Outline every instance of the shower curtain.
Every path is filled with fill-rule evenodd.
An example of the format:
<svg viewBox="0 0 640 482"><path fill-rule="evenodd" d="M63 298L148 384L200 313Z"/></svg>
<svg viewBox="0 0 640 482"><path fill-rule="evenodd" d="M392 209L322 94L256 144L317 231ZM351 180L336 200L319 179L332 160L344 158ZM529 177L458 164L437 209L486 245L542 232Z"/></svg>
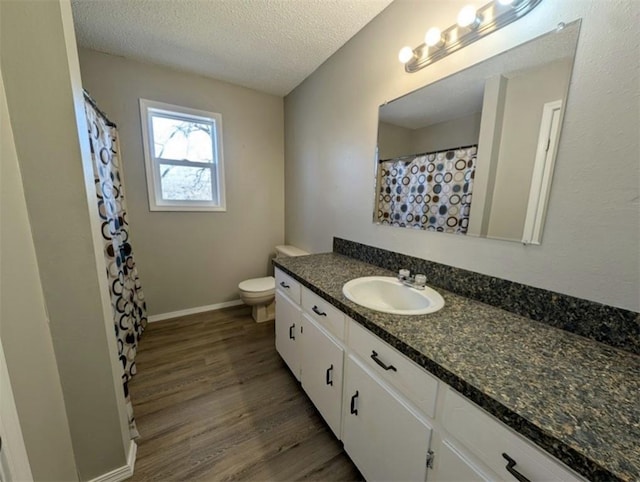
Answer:
<svg viewBox="0 0 640 482"><path fill-rule="evenodd" d="M129 424L131 439L139 436L133 415L133 411L127 385L136 372L135 357L139 340L147 323L146 305L130 242L129 230L119 154L119 146L116 126L100 111L91 97L85 91L85 105L95 180L98 207L110 295L114 318L114 325L117 342L118 354L123 369L122 380L129 418Z"/></svg>
<svg viewBox="0 0 640 482"><path fill-rule="evenodd" d="M396 158L380 161L378 173L379 177L377 198L377 219L381 224L460 234L465 234L468 228L477 150L477 144L434 152Z"/></svg>

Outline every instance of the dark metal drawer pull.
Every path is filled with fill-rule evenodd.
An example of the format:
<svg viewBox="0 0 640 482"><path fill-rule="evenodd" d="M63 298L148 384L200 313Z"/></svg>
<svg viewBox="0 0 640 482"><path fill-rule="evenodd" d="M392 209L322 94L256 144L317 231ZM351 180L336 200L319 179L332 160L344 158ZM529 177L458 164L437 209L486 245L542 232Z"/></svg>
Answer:
<svg viewBox="0 0 640 482"><path fill-rule="evenodd" d="M515 469L516 464L517 464L515 460L505 453L502 454L504 459L508 462L505 468L514 478L520 482L530 482L530 480Z"/></svg>
<svg viewBox="0 0 640 482"><path fill-rule="evenodd" d="M327 314L325 312L321 312L317 306L318 305L314 305L312 308L313 312L320 316L325 316L326 318Z"/></svg>
<svg viewBox="0 0 640 482"><path fill-rule="evenodd" d="M331 364L331 365L326 371L326 384L329 385L333 386L332 373L334 366L333 368L333 364Z"/></svg>
<svg viewBox="0 0 640 482"><path fill-rule="evenodd" d="M294 337L293 331L295 327L295 323L291 325L289 329L289 338L293 340L295 340L295 335Z"/></svg>
<svg viewBox="0 0 640 482"><path fill-rule="evenodd" d="M376 351L372 350L371 358L381 367L385 370L392 370L397 372L397 369L392 365L387 365L378 358L378 355Z"/></svg>
<svg viewBox="0 0 640 482"><path fill-rule="evenodd" d="M283 288L289 289L290 287L290 285L289 285L283 281L281 281L280 284Z"/></svg>
<svg viewBox="0 0 640 482"><path fill-rule="evenodd" d="M356 407L356 399L358 398L359 394L359 393L357 390L356 393L351 397L350 408L350 413L355 415L357 416L358 415L358 411Z"/></svg>

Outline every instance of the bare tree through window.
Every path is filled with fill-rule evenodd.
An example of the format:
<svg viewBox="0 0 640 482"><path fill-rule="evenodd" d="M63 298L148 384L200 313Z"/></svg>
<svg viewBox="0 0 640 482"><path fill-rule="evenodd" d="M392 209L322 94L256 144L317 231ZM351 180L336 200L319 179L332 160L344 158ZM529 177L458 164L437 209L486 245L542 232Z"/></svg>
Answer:
<svg viewBox="0 0 640 482"><path fill-rule="evenodd" d="M140 106L145 163L149 201L149 210L154 211L206 211L225 212L226 208L222 126L222 114L140 98Z"/></svg>
<svg viewBox="0 0 640 482"><path fill-rule="evenodd" d="M212 200L213 196L212 190L211 167L213 161L212 134L212 125L203 123L191 122L160 116L154 116L153 121L155 156L160 159L160 170L162 193L162 198L170 200ZM184 165L162 162L164 160L171 161L186 161L191 165ZM202 166L194 166L195 163L202 163Z"/></svg>

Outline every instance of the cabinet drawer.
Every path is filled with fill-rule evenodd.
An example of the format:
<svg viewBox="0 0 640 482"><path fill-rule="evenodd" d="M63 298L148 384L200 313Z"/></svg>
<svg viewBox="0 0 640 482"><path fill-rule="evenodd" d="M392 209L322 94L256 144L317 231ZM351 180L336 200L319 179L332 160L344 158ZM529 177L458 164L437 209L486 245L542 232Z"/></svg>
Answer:
<svg viewBox="0 0 640 482"><path fill-rule="evenodd" d="M438 384L437 379L428 373L388 344L369 332L355 321L349 320L349 340L348 345L351 350L357 354L371 366L380 377L394 386L428 416L434 417Z"/></svg>
<svg viewBox="0 0 640 482"><path fill-rule="evenodd" d="M276 288L287 295L289 298L297 304L300 305L301 300L300 296L301 286L299 282L295 280L290 276L286 274L280 270L276 268L275 270Z"/></svg>
<svg viewBox="0 0 640 482"><path fill-rule="evenodd" d="M503 453L514 460L516 464L511 468L533 482L538 481L579 481L583 480L560 462L505 426L486 412L449 387L445 396L445 407L443 412L442 423L446 430L468 449L472 452L504 480L517 480L506 468L508 463Z"/></svg>
<svg viewBox="0 0 640 482"><path fill-rule="evenodd" d="M343 313L334 307L328 302L318 296L306 288L302 288L302 307L304 311L326 329L340 340L344 340L345 322L345 317Z"/></svg>

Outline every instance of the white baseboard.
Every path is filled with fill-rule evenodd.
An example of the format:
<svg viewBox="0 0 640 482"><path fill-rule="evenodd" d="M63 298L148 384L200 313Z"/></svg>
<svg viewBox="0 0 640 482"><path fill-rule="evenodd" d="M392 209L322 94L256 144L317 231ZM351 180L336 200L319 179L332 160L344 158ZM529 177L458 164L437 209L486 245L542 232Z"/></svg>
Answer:
<svg viewBox="0 0 640 482"><path fill-rule="evenodd" d="M90 480L89 482L121 482L133 476L137 450L137 445L134 440L131 440L129 448L129 453L127 459L127 464L114 470Z"/></svg>
<svg viewBox="0 0 640 482"><path fill-rule="evenodd" d="M148 316L148 322L152 323L165 320L204 312L217 310L234 306L242 305L243 303L240 299L209 305L171 312L162 314Z"/></svg>

